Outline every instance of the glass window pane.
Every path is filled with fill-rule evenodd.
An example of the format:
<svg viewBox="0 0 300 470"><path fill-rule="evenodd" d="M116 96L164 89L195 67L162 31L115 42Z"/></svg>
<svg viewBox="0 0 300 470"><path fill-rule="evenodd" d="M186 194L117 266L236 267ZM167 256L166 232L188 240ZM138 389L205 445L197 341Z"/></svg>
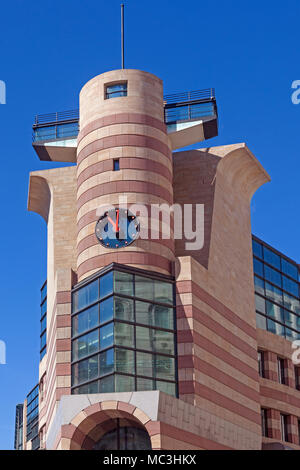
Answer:
<svg viewBox="0 0 300 470"><path fill-rule="evenodd" d="M266 312L268 316L270 316L276 320L282 322L283 324L284 320L284 315L283 308L280 307L272 303L273 302L266 301Z"/></svg>
<svg viewBox="0 0 300 470"><path fill-rule="evenodd" d="M135 278L135 295L136 297L148 300L154 300L154 282L152 279L136 275Z"/></svg>
<svg viewBox="0 0 300 470"><path fill-rule="evenodd" d="M286 260L287 259L282 258L281 260L282 264L282 271L289 276L294 278L294 279L298 281L298 271L297 266L293 264Z"/></svg>
<svg viewBox="0 0 300 470"><path fill-rule="evenodd" d="M116 322L115 325L115 344L120 346L129 347L134 347L134 329L133 325L128 325L130 324Z"/></svg>
<svg viewBox="0 0 300 470"><path fill-rule="evenodd" d="M41 307L41 316L42 318L47 311L47 301L44 301L44 302Z"/></svg>
<svg viewBox="0 0 300 470"><path fill-rule="evenodd" d="M118 372L128 373L135 374L135 370L134 351L122 349L117 348L115 351L116 357L116 365L115 370Z"/></svg>
<svg viewBox="0 0 300 470"><path fill-rule="evenodd" d="M42 349L46 346L46 342L47 332L45 331L42 335L40 339L40 349Z"/></svg>
<svg viewBox="0 0 300 470"><path fill-rule="evenodd" d="M130 392L134 390L135 390L135 381L134 377L129 376L117 375L115 377L115 391L118 392Z"/></svg>
<svg viewBox="0 0 300 470"><path fill-rule="evenodd" d="M95 280L95 281L80 289L73 293L72 297L73 299L72 308L73 306L73 312L74 312L83 308L93 303L98 300L99 296L99 289L98 284L99 284L98 280Z"/></svg>
<svg viewBox="0 0 300 470"><path fill-rule="evenodd" d="M154 282L154 300L157 302L165 303L173 305L173 284L156 280Z"/></svg>
<svg viewBox="0 0 300 470"><path fill-rule="evenodd" d="M153 390L155 389L154 385L154 381L151 379L139 378L138 376L137 381L137 391L146 391Z"/></svg>
<svg viewBox="0 0 300 470"><path fill-rule="evenodd" d="M154 356L151 354L139 352L137 352L136 355L136 359L137 375L140 375L148 377L154 377L155 375L155 371Z"/></svg>
<svg viewBox="0 0 300 470"><path fill-rule="evenodd" d="M260 328L266 330L267 328L266 322L266 318L261 315L257 313L256 316L256 322L257 328Z"/></svg>
<svg viewBox="0 0 300 470"><path fill-rule="evenodd" d="M265 278L269 281L281 287L281 274L273 269L267 266L264 267L265 273Z"/></svg>
<svg viewBox="0 0 300 470"><path fill-rule="evenodd" d="M285 276L282 276L283 280L283 289L287 291L297 297L299 297L299 291L298 284Z"/></svg>
<svg viewBox="0 0 300 470"><path fill-rule="evenodd" d="M114 273L115 279L114 289L115 293L117 293L130 296L133 296L133 275L117 271Z"/></svg>
<svg viewBox="0 0 300 470"><path fill-rule="evenodd" d="M99 332L100 331L96 330L92 332L77 339L73 341L72 348L72 360L74 361L82 358L94 352L98 351L99 345Z"/></svg>
<svg viewBox="0 0 300 470"><path fill-rule="evenodd" d="M253 254L260 258L262 258L262 245L258 242L254 240L252 240Z"/></svg>
<svg viewBox="0 0 300 470"><path fill-rule="evenodd" d="M115 391L114 380L114 375L110 375L110 376L102 378L99 382L99 393L111 393Z"/></svg>
<svg viewBox="0 0 300 470"><path fill-rule="evenodd" d="M115 350L111 349L104 352L100 353L100 376L107 375L105 374L112 373L114 370L114 351Z"/></svg>
<svg viewBox="0 0 300 470"><path fill-rule="evenodd" d="M45 316L41 321L41 332L42 332L46 329L47 323L47 317Z"/></svg>
<svg viewBox="0 0 300 470"><path fill-rule="evenodd" d="M156 389L173 396L177 395L176 394L176 390L175 383L172 383L160 381L156 381Z"/></svg>
<svg viewBox="0 0 300 470"><path fill-rule="evenodd" d="M136 345L137 349L147 349L145 350L160 352L166 354L174 355L174 337L173 333L141 327L136 327Z"/></svg>
<svg viewBox="0 0 300 470"><path fill-rule="evenodd" d="M156 355L155 358L155 367L156 377L164 379L175 380L175 362L173 358Z"/></svg>
<svg viewBox="0 0 300 470"><path fill-rule="evenodd" d="M127 89L127 84L125 83L121 83L119 84L111 85L106 87L107 92L110 93L125 90Z"/></svg>
<svg viewBox="0 0 300 470"><path fill-rule="evenodd" d="M263 295L265 294L264 285L264 280L261 279L256 276L254 276L255 290L257 292Z"/></svg>
<svg viewBox="0 0 300 470"><path fill-rule="evenodd" d="M146 302L136 301L136 322L142 324L160 327L168 329L174 329L174 310L171 308L148 303Z"/></svg>
<svg viewBox="0 0 300 470"><path fill-rule="evenodd" d="M97 377L98 375L98 356L94 356L94 357L87 359L76 364L72 366L72 384L75 385L79 384L86 381L91 380Z"/></svg>
<svg viewBox="0 0 300 470"><path fill-rule="evenodd" d="M254 273L262 277L264 277L263 270L263 263L255 258L253 258L253 265Z"/></svg>
<svg viewBox="0 0 300 470"><path fill-rule="evenodd" d="M296 313L300 314L300 304L299 300L285 293L283 294L284 298L284 306L289 309Z"/></svg>
<svg viewBox="0 0 300 470"><path fill-rule="evenodd" d="M100 298L103 298L107 296L108 295L112 294L113 290L113 271L110 272L104 275L100 278Z"/></svg>
<svg viewBox="0 0 300 470"><path fill-rule="evenodd" d="M278 303L283 304L282 295L282 290L266 282L265 285L266 292L266 296Z"/></svg>
<svg viewBox="0 0 300 470"><path fill-rule="evenodd" d="M300 331L300 317L297 316L290 312L286 310L284 310L284 314L285 324L289 327L296 330Z"/></svg>
<svg viewBox="0 0 300 470"><path fill-rule="evenodd" d="M286 339L290 341L294 341L296 339L295 336L295 332L286 327L285 330L285 335Z"/></svg>
<svg viewBox="0 0 300 470"><path fill-rule="evenodd" d="M100 329L100 349L104 349L109 347L113 345L114 339L114 334L113 323L111 323L101 328Z"/></svg>
<svg viewBox="0 0 300 470"><path fill-rule="evenodd" d="M262 313L265 313L266 308L265 305L265 299L256 294L255 297L256 310Z"/></svg>
<svg viewBox="0 0 300 470"><path fill-rule="evenodd" d="M275 253L266 247L264 246L263 250L264 254L264 260L268 263L280 270L281 269L280 262L280 256Z"/></svg>
<svg viewBox="0 0 300 470"><path fill-rule="evenodd" d="M88 380L90 380L96 378L98 375L98 368L99 370L98 363L98 356L93 356L95 357L90 358L87 360L88 366Z"/></svg>
<svg viewBox="0 0 300 470"><path fill-rule="evenodd" d="M267 319L267 327L268 331L281 336L285 336L285 330L284 326L280 325L280 324L273 321L274 320Z"/></svg>
<svg viewBox="0 0 300 470"><path fill-rule="evenodd" d="M105 300L100 303L100 323L102 324L107 322L113 319L114 309L113 297L109 297L109 298Z"/></svg>
<svg viewBox="0 0 300 470"><path fill-rule="evenodd" d="M72 330L73 336L74 336L90 329L94 328L98 323L98 308L99 308L98 304L94 306L93 306L72 318Z"/></svg>
<svg viewBox="0 0 300 470"><path fill-rule="evenodd" d="M115 305L115 317L116 319L125 320L131 322L135 321L134 320L134 304L133 300L119 297L115 297L114 299Z"/></svg>

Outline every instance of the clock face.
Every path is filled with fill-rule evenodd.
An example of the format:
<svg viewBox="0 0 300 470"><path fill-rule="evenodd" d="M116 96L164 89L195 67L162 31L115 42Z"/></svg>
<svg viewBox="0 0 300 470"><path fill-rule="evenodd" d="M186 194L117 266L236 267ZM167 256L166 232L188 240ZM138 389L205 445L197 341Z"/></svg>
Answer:
<svg viewBox="0 0 300 470"><path fill-rule="evenodd" d="M95 232L97 239L104 247L117 249L127 247L138 238L140 233L140 225L136 216L128 210L121 208L115 208L104 213L99 219L96 225Z"/></svg>

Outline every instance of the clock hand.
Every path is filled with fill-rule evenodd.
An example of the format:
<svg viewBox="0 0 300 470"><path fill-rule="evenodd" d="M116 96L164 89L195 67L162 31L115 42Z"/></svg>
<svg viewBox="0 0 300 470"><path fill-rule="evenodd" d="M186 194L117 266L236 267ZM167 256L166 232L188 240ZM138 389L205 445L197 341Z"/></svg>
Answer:
<svg viewBox="0 0 300 470"><path fill-rule="evenodd" d="M119 232L119 210L117 210L116 226L116 231Z"/></svg>
<svg viewBox="0 0 300 470"><path fill-rule="evenodd" d="M116 223L108 216L107 218L109 222L113 225L115 232L116 230Z"/></svg>

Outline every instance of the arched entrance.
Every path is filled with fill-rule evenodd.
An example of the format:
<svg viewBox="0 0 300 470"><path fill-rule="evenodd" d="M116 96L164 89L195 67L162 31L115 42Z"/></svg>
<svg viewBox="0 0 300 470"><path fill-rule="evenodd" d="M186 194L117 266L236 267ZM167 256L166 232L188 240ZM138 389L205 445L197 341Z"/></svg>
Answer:
<svg viewBox="0 0 300 470"><path fill-rule="evenodd" d="M130 420L121 418L113 419L107 422L107 425L112 426L111 430L106 432L93 446L93 450L151 450L151 441L148 432L136 422L130 422Z"/></svg>
<svg viewBox="0 0 300 470"><path fill-rule="evenodd" d="M144 412L130 404L118 401L97 403L86 408L73 418L70 424L63 427L61 436L63 439L63 448L73 450L150 450L157 447L158 423L150 419Z"/></svg>

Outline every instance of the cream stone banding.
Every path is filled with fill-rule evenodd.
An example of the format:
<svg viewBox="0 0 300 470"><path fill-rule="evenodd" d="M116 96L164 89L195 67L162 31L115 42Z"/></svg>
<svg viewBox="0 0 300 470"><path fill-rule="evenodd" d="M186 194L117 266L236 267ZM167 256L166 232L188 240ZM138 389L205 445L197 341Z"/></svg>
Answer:
<svg viewBox="0 0 300 470"><path fill-rule="evenodd" d="M91 189L102 184L110 182L121 181L126 180L124 181L141 182L152 183L156 185L159 185L168 190L171 195L173 191L172 185L168 179L163 176L159 175L158 173L144 170L138 170L124 169L117 171L110 171L102 172L96 175L92 176L87 179L78 187L77 192L77 198L79 199L82 194Z"/></svg>

